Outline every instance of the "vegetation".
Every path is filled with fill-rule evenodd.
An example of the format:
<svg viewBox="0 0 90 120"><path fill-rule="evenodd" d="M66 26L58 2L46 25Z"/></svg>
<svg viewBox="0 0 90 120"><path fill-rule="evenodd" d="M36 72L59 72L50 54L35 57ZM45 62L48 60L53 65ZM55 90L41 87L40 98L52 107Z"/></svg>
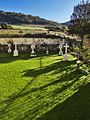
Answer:
<svg viewBox="0 0 90 120"><path fill-rule="evenodd" d="M90 34L90 2L87 0L86 2L82 1L81 3L80 1L80 5L79 3L76 7L75 5L71 18L71 21L72 25L70 25L69 29L71 30L69 32L72 34L76 34L80 36L82 41L81 44L82 47L83 45L83 43L84 35L89 34Z"/></svg>
<svg viewBox="0 0 90 120"><path fill-rule="evenodd" d="M13 58L11 54L0 54L0 120L37 120L35 119L44 120L82 120L80 119L86 120L90 120L90 111L89 106L90 108L90 86L89 81L90 83L90 77L88 72L86 72L87 68L83 69L83 67L80 68L79 72L77 72L76 67L76 58L73 58L70 54L69 57L69 61L65 62L64 63L63 58L64 57L55 55L36 57L37 58L32 58L31 59L29 55L22 55L18 57L14 57Z"/></svg>
<svg viewBox="0 0 90 120"><path fill-rule="evenodd" d="M90 48L82 47L82 49L81 49L78 47L74 48L73 48L75 52L79 54L79 59L80 59L86 64L90 67Z"/></svg>
<svg viewBox="0 0 90 120"><path fill-rule="evenodd" d="M26 25L11 25L13 29L0 29L0 38L4 38L2 37L7 38L11 38L18 37L16 38L21 37L29 37L32 38L30 37L34 38L33 37L37 38L35 37L40 38L38 37L43 38L41 37L48 38L60 38L60 35L62 37L63 36L67 36L67 27L64 26L64 28L63 26L61 30L60 27L58 32L57 28L56 26L53 32L52 30L50 31L46 26L46 29L44 25L28 25L24 24Z"/></svg>
<svg viewBox="0 0 90 120"><path fill-rule="evenodd" d="M12 29L11 25L7 25L9 24L5 22L2 22L1 25L1 29Z"/></svg>
<svg viewBox="0 0 90 120"><path fill-rule="evenodd" d="M25 25L21 24L23 25L12 25L13 29L17 29L18 31L18 29L23 30L31 30L29 31L33 30L31 31L38 30L48 30L44 28L44 25L31 25L23 24Z"/></svg>
<svg viewBox="0 0 90 120"><path fill-rule="evenodd" d="M59 23L44 19L45 18L41 18L37 16L33 16L29 14L30 15L26 15L21 13L9 12L5 12L1 10L0 13L0 22L7 22L9 24L32 24L45 25L52 25L56 26L56 25L60 26L62 24Z"/></svg>

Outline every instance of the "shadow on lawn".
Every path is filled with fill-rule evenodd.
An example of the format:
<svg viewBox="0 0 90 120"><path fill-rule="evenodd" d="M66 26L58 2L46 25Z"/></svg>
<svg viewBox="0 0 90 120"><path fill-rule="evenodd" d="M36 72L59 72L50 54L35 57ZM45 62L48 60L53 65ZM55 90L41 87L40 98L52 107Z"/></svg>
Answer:
<svg viewBox="0 0 90 120"><path fill-rule="evenodd" d="M7 63L18 60L26 60L30 59L29 54L25 55L21 55L16 57L13 56L13 54L0 54L0 63Z"/></svg>
<svg viewBox="0 0 90 120"><path fill-rule="evenodd" d="M41 60L45 55L39 55L35 57L30 57L30 54L21 54L19 56L15 57L13 55L12 53L8 54L7 53L6 54L4 53L4 54L0 54L0 63L4 64L3 63L8 63L13 61L16 61L16 60L27 60L32 58L39 58L40 57ZM42 65L42 64L41 65ZM41 66L42 67L42 66Z"/></svg>
<svg viewBox="0 0 90 120"><path fill-rule="evenodd" d="M3 103L4 108L3 106L3 109L0 110L0 114L3 115L11 111L10 110L10 109L13 105L14 103L15 105L14 101L19 99L21 98L28 97L29 102L27 103L29 104L31 97L31 95L32 93L40 91L41 92L48 87L52 86L53 84L54 86L61 82L66 81L72 81L71 83L64 85L59 89L55 89L57 90L53 91L53 95L54 95L58 94L74 84L77 80L78 82L78 80L84 73L85 75L87 74L82 71L79 72L79 73L75 70L77 69L70 66L73 65L74 65L76 61L69 61L65 62L61 61L61 62L54 63L48 66L43 68L42 65L42 63L39 64L41 64L39 69L37 71L36 69L24 71L25 75L24 73L24 76L30 76L34 78L19 92L19 93L15 95L10 96L8 99L0 103L1 106ZM52 74L55 74L65 71L67 72L63 75L59 77L56 78L58 79L51 81L53 82L48 83L45 85L33 88L32 89L27 91L27 87L34 81L37 76L43 74L47 73L51 71L53 71L54 69L54 73ZM55 114L50 111L50 113L45 114L47 115L43 115L45 116L39 119L48 120L49 120L48 117L51 112L52 115L53 113L56 117L57 115L55 110ZM23 119L30 119L32 118L29 118L30 114L30 113L29 109L25 115L24 115ZM55 117L50 118L49 116L50 120L52 120L50 119L55 120L65 120L63 119L53 119ZM35 97L36 101L40 99L42 99L42 95L41 97L36 97L36 99ZM38 109L38 105L37 107L36 109ZM44 94L43 99L45 96ZM36 114L37 112L35 109ZM45 119L43 118L46 117ZM17 118L20 119L22 118ZM22 106L24 106L23 104ZM17 106L17 103L16 104ZM58 113L59 115L59 112Z"/></svg>
<svg viewBox="0 0 90 120"><path fill-rule="evenodd" d="M46 67L42 67L44 68L40 67L40 69L32 69L24 71L23 70L24 75L22 76L26 76L29 77L27 76L33 77L37 77L39 75L51 72L51 71L55 70L59 72L63 72L62 71L70 69L71 71L70 66L71 65L72 65L76 63L75 59L74 61L65 61L67 62L63 61L60 61L52 64ZM42 65L41 64L41 66L42 66ZM55 74L56 74L56 73L55 72Z"/></svg>
<svg viewBox="0 0 90 120"><path fill-rule="evenodd" d="M69 98L64 102L63 103L58 105L53 109L42 116L37 120L90 120L90 83L86 84L88 85L83 86L82 85L80 89L79 87L79 91Z"/></svg>
<svg viewBox="0 0 90 120"><path fill-rule="evenodd" d="M16 61L16 60L27 60L32 58L39 58L40 59L40 64L42 68L42 62L41 61L43 57L46 57L46 55L45 54L37 54L37 56L36 57L31 57L30 54L21 54L19 56L16 57L14 56L13 55L12 53L8 54L8 53L2 53L2 54L0 54L0 63L4 64L3 63L8 63L13 61ZM51 54L51 55L55 55L55 54ZM54 57L56 57L54 56ZM50 55L49 56L50 56ZM47 56L48 57L48 56Z"/></svg>
<svg viewBox="0 0 90 120"><path fill-rule="evenodd" d="M42 67L41 61L40 64L40 68L38 69L33 69L22 71L24 72L21 72L25 74L22 76L30 77L28 76L32 77L36 77L42 74L45 74L50 72L53 71L52 75L53 73L53 75L56 74L60 73L61 72L66 71L66 74L63 75L67 76L65 75L71 72L73 72L74 69L76 72L75 75L80 73L79 72L81 73L79 74L83 73L83 75L86 74L84 75L88 74L86 72L81 70L79 71L76 71L76 68L77 70L76 66L72 67L71 65L75 65L76 64L76 60L71 60L73 61L65 61L67 62L63 61L60 61L52 64L46 67ZM72 77L73 79L73 75L72 73ZM66 79L68 79L67 77Z"/></svg>

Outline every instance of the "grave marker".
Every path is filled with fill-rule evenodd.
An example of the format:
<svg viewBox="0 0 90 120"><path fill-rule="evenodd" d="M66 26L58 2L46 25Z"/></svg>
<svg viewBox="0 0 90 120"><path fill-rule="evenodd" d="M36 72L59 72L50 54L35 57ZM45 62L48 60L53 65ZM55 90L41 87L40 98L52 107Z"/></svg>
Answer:
<svg viewBox="0 0 90 120"><path fill-rule="evenodd" d="M8 47L8 53L11 53L12 52L11 48L11 44L9 42Z"/></svg>
<svg viewBox="0 0 90 120"><path fill-rule="evenodd" d="M31 51L32 49L31 54L30 56L36 56L35 53L35 45L33 43L31 46Z"/></svg>
<svg viewBox="0 0 90 120"><path fill-rule="evenodd" d="M68 59L68 56L67 55L68 49L69 47L67 43L66 43L65 47L64 45L65 49L64 60L65 61L69 60Z"/></svg>
<svg viewBox="0 0 90 120"><path fill-rule="evenodd" d="M15 49L13 53L13 56L18 56L17 44L15 43L14 42L15 46Z"/></svg>
<svg viewBox="0 0 90 120"><path fill-rule="evenodd" d="M60 43L59 48L59 55L63 55L62 47L63 47L62 43Z"/></svg>

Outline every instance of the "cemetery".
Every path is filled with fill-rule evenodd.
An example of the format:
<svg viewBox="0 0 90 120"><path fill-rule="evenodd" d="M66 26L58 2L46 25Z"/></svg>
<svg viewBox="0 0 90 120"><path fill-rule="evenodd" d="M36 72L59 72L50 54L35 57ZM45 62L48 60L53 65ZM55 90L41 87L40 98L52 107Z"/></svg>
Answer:
<svg viewBox="0 0 90 120"><path fill-rule="evenodd" d="M70 42L63 39L62 40L58 39L44 40L43 38L38 40L38 38L34 40L32 37L32 41L25 39L24 40L23 45L21 41L18 42L16 38L13 44L6 41L2 44L2 41L1 44L0 49L2 50L0 54L0 92L0 120L18 119L25 119L30 120L34 119L43 120L49 119L56 120L62 119L67 120L67 118L70 120L75 120L79 118L78 114L82 117L82 113L83 111L80 112L81 106L85 101L84 107L86 111L87 109L86 105L87 107L89 104L90 94L88 94L87 93L87 89L89 93L90 93L88 88L90 87L89 82L90 78L89 71L90 70L82 61L78 60L78 56L71 55L71 46ZM86 114L89 115L89 109ZM69 115L72 113L72 116Z"/></svg>
<svg viewBox="0 0 90 120"><path fill-rule="evenodd" d="M73 12L71 16L70 21L64 23L60 23L45 19L40 17L27 14L12 12L8 12L0 11L0 120L90 120L90 8L90 2L87 0L85 3L85 0L74 6ZM55 11L51 11L53 12L52 17ZM51 2L50 4L49 8L51 6Z"/></svg>

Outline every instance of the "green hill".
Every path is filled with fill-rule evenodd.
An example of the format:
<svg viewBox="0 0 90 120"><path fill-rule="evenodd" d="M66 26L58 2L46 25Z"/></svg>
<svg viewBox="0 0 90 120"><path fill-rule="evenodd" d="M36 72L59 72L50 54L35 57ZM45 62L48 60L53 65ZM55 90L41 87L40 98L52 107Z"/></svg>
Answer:
<svg viewBox="0 0 90 120"><path fill-rule="evenodd" d="M43 25L50 25L59 26L62 24L53 21L47 20L43 18L41 18L37 16L33 16L29 14L28 15L20 13L12 12L6 12L1 10L0 13L0 22L7 22L9 24L30 24Z"/></svg>

